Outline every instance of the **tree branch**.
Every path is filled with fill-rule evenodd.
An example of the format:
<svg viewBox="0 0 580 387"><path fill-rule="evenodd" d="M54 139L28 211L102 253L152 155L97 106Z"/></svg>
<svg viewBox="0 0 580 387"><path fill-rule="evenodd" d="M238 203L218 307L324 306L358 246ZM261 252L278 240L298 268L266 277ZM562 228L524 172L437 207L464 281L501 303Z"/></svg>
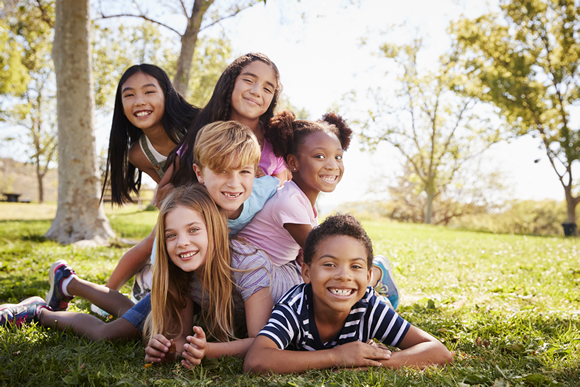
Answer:
<svg viewBox="0 0 580 387"><path fill-rule="evenodd" d="M182 35L179 31L168 25L155 20L148 17L144 15L126 14L106 15L105 15L101 12L101 16L98 18L101 19L115 18L122 17L127 17L140 18L168 29L171 31L175 32L177 34L181 37Z"/></svg>

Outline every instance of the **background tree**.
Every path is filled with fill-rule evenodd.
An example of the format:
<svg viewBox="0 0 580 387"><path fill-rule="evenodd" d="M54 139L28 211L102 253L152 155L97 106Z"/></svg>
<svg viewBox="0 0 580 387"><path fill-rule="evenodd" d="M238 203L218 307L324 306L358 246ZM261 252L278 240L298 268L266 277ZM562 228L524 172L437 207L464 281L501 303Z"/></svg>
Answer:
<svg viewBox="0 0 580 387"><path fill-rule="evenodd" d="M174 25L163 21L158 12L151 12L136 2L132 2L133 7L129 7L126 1L124 6L120 1L114 1L117 7L123 9L134 9L136 12L127 12L105 11L103 4L112 5L110 1L98 0L97 11L102 19L123 17L138 18L163 27L179 35L181 44L173 78L174 87L184 96L188 96L188 88L190 81L194 54L198 39L199 32L224 20L235 16L244 10L262 1L260 0L243 0L230 2L228 6L220 8L213 6L214 0L166 0L161 2L171 15L178 15L186 19L186 27L184 32L180 32Z"/></svg>
<svg viewBox="0 0 580 387"><path fill-rule="evenodd" d="M44 202L43 180L51 163L56 160L56 127L54 75L51 58L52 38L52 20L54 16L54 8L52 3L21 1L6 4L2 13L0 44L3 49L0 55L0 66L3 70L0 76L0 96L3 107L0 111L0 120L10 123L10 128L22 127L26 130L24 136L19 136L18 131L12 131L4 140L20 141L25 144L27 155L35 168L37 180L39 202Z"/></svg>
<svg viewBox="0 0 580 387"><path fill-rule="evenodd" d="M397 89L393 99L391 90L387 91L380 88L369 89L369 95L374 105L370 107L366 115L357 122L362 130L361 135L366 145L373 151L382 142L390 143L403 155L407 166L416 180L417 191L425 193L423 217L424 223L432 223L433 202L444 190L454 182L458 173L465 161L479 154L499 139L499 129L494 127L485 119L480 118L475 111L476 100L472 97L467 97L456 94L452 89L455 82L453 70L455 63L452 56L443 56L436 70L421 72L418 63L418 56L422 47L422 39L416 39L408 45L383 44L379 54L395 62L400 72ZM352 99L357 97L351 94Z"/></svg>
<svg viewBox="0 0 580 387"><path fill-rule="evenodd" d="M448 225L452 220L470 215L492 213L503 207L509 190L504 175L500 169L490 170L482 167L486 160L480 158L469 161L458 170L452 182L440 188L440 193L434 198L432 206L432 224ZM395 184L389 183L386 177L382 178L373 185L372 192L377 193L389 192L389 198L385 206L389 208L389 217L395 220L407 222L420 223L424 221L426 206L426 196L423 190L423 184L410 163L406 162L400 175L396 177Z"/></svg>
<svg viewBox="0 0 580 387"><path fill-rule="evenodd" d="M481 100L492 103L499 109L501 116L517 136L528 134L539 137L548 158L565 192L567 207L567 223L576 224L576 207L580 200L580 195L573 179L573 166L580 158L580 129L577 123L573 124L571 118L572 107L580 102L580 9L573 0L523 0L511 1L501 0L501 14L488 14L472 20L463 18L451 26L451 32L460 44L467 71L464 83L471 86L465 91Z"/></svg>
<svg viewBox="0 0 580 387"><path fill-rule="evenodd" d="M58 143L59 160L58 175L58 201L57 214L46 236L62 243L69 243L85 240L98 244L106 243L114 234L105 215L99 199L100 180L97 167L94 126L94 114L95 106L91 58L89 0L56 0L55 34L52 55L55 66L57 89Z"/></svg>

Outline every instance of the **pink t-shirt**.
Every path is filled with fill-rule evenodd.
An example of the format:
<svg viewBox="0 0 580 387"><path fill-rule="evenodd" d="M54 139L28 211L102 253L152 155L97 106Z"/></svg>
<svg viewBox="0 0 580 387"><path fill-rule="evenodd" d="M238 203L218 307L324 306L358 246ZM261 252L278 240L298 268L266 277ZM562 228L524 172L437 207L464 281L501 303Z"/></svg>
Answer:
<svg viewBox="0 0 580 387"><path fill-rule="evenodd" d="M285 170L287 167L283 157L276 157L273 151L272 145L265 137L263 147L261 153L261 157L259 167L263 170L264 174L272 176Z"/></svg>
<svg viewBox="0 0 580 387"><path fill-rule="evenodd" d="M250 223L241 230L237 235L246 239L251 243L267 252L271 258L274 265L281 266L296 259L301 246L293 238L289 232L284 228L284 224L307 224L313 227L318 226L317 215L309 200L293 181L287 181L266 203L261 211L257 213Z"/></svg>

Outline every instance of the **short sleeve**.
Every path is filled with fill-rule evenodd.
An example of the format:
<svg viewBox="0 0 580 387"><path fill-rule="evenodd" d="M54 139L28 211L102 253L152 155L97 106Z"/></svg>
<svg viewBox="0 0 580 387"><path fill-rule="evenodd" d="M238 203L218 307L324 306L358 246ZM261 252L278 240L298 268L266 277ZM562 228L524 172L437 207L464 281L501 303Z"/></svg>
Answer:
<svg viewBox="0 0 580 387"><path fill-rule="evenodd" d="M266 326L260 331L258 335L265 336L271 339L276 344L279 349L283 349L287 348L297 335L299 327L298 323L298 319L294 311L287 304L278 304L274 308L271 316Z"/></svg>
<svg viewBox="0 0 580 387"><path fill-rule="evenodd" d="M311 205L307 198L299 191L295 190L286 193L275 203L277 204L272 214L276 224L282 225L287 224L305 224L312 225L312 220L310 214L314 212L310 207Z"/></svg>
<svg viewBox="0 0 580 387"><path fill-rule="evenodd" d="M237 289L245 302L255 293L261 289L270 287L273 269L272 262L262 250L258 249L251 245L232 240L232 266Z"/></svg>
<svg viewBox="0 0 580 387"><path fill-rule="evenodd" d="M376 338L384 344L398 347L400 343L405 336L410 327L410 324L395 312L392 308L375 296L374 295L373 301L369 307L370 314L368 316L370 324L372 334L372 338Z"/></svg>
<svg viewBox="0 0 580 387"><path fill-rule="evenodd" d="M286 163L282 157L276 157L276 166L272 173L272 175L278 174L279 173L287 169L287 167Z"/></svg>

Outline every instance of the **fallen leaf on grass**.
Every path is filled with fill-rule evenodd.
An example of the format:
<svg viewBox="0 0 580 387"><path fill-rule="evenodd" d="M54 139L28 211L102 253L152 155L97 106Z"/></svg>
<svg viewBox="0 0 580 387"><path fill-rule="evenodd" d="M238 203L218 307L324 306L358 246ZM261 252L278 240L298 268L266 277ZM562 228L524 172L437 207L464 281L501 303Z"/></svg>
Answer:
<svg viewBox="0 0 580 387"><path fill-rule="evenodd" d="M21 353L21 351L19 350L11 353L13 354L11 355L15 356L19 356Z"/></svg>
<svg viewBox="0 0 580 387"><path fill-rule="evenodd" d="M148 363L144 365L144 368L148 368L152 366L154 364L152 363Z"/></svg>

